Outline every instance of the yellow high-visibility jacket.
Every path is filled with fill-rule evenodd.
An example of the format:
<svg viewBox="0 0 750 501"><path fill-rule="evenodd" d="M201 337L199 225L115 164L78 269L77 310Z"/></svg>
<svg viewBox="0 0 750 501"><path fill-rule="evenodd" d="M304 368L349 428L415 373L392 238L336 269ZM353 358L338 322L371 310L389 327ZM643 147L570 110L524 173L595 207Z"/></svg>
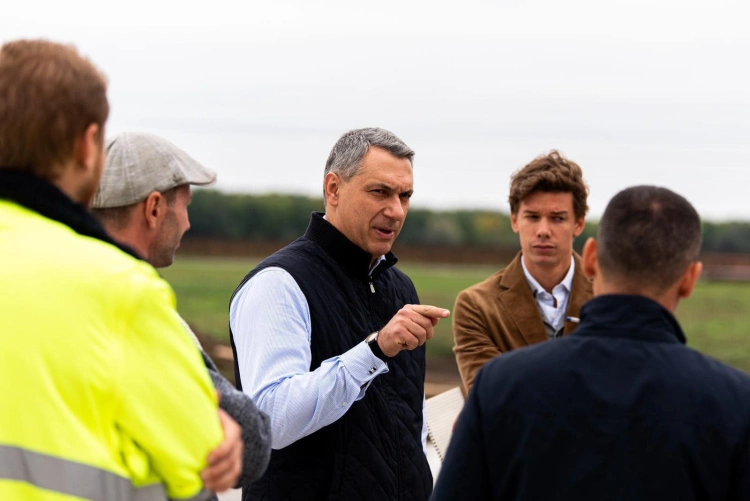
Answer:
<svg viewBox="0 0 750 501"><path fill-rule="evenodd" d="M64 224L12 202L0 199L0 500L51 501L90 499L116 500L203 499L206 495L198 474L206 465L208 454L222 442L222 431L217 415L217 397L199 353L177 318L173 291L150 265L99 239L83 236Z"/></svg>

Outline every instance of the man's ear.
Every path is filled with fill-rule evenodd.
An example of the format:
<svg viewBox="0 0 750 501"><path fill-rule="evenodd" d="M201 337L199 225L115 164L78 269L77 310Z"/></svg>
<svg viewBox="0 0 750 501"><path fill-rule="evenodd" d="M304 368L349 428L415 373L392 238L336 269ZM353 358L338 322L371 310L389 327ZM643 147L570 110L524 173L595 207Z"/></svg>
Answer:
<svg viewBox="0 0 750 501"><path fill-rule="evenodd" d="M144 202L143 214L148 228L153 229L157 228L167 212L167 206L165 197L159 191L155 191L150 193Z"/></svg>
<svg viewBox="0 0 750 501"><path fill-rule="evenodd" d="M574 235L574 237L578 237L583 232L585 225L585 216L579 219L575 222Z"/></svg>
<svg viewBox="0 0 750 501"><path fill-rule="evenodd" d="M690 264L682 276L678 290L678 294L680 298L686 298L691 295L700 276L703 268L702 262L697 261Z"/></svg>
<svg viewBox="0 0 750 501"><path fill-rule="evenodd" d="M342 182L338 174L330 172L324 177L324 192L327 206L337 206L339 202L339 192Z"/></svg>
<svg viewBox="0 0 750 501"><path fill-rule="evenodd" d="M590 278L597 276L598 272L597 242L594 237L590 237L584 245L582 255L582 267L585 275Z"/></svg>
<svg viewBox="0 0 750 501"><path fill-rule="evenodd" d="M512 212L511 211L510 217L511 227L514 233L518 233L517 214Z"/></svg>
<svg viewBox="0 0 750 501"><path fill-rule="evenodd" d="M75 143L73 152L76 165L88 174L96 173L99 166L100 151L103 146L103 138L102 136L103 132L98 124L91 123L78 138Z"/></svg>

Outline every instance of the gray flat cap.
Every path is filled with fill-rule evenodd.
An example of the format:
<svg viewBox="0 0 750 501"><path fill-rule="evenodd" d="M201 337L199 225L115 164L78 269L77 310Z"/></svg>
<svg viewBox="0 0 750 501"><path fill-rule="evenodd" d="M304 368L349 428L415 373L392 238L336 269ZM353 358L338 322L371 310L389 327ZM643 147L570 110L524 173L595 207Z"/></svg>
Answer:
<svg viewBox="0 0 750 501"><path fill-rule="evenodd" d="M213 184L216 180L216 173L202 165L171 143L155 135L136 132L125 132L110 138L106 142L107 160L98 190L93 201L92 208L106 208L127 206L145 200L152 191L164 192L181 185L187 184L204 186Z"/></svg>

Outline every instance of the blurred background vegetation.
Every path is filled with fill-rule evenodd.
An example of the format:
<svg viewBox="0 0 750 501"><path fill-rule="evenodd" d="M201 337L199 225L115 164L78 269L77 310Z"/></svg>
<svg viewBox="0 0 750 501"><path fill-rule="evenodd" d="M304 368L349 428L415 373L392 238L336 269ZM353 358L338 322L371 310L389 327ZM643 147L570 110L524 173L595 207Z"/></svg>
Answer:
<svg viewBox="0 0 750 501"><path fill-rule="evenodd" d="M750 303L750 285L743 282L701 281L692 296L680 304L676 314L688 338L688 345L746 371L750 371L750 315L747 310ZM258 258L181 257L171 267L161 270L164 276L174 287L178 300L178 310L202 338L225 345L229 343L228 324L228 307L230 296L245 274L259 262ZM478 265L457 265L414 263L405 263L398 266L412 278L422 302L452 309L457 294L463 289L484 279L498 270L500 266ZM435 336L427 345L429 359L428 366L447 360L452 363L453 339L450 320L438 323Z"/></svg>
<svg viewBox="0 0 750 501"><path fill-rule="evenodd" d="M303 234L313 211L323 211L322 200L314 197L272 194L267 195L229 194L211 190L196 190L190 209L191 229L185 237L176 264L161 271L174 288L178 299L178 310L210 347L209 351L227 375L231 377L231 351L228 347L228 306L231 295L239 282L260 260ZM394 249L400 260L399 265L414 281L422 302L452 309L457 294L463 289L484 279L508 263L519 249L518 236L513 234L507 213L479 210L437 211L412 208ZM677 314L688 338L688 345L744 370L750 371L750 222L705 222L702 260L706 266L703 277L693 296L680 305ZM435 338L428 343L428 379L435 377L430 368L438 368L449 375L446 384L457 385L457 374L452 352L453 339L450 321L441 321L437 327ZM596 235L596 221L588 221L583 235L576 239L575 248L579 250L588 236Z"/></svg>
<svg viewBox="0 0 750 501"><path fill-rule="evenodd" d="M280 194L255 195L251 194L229 194L213 190L196 190L190 207L191 231L186 235L186 239L226 239L231 240L287 242L299 237L307 227L311 211L323 211L322 198ZM412 244L450 246L488 247L506 249L518 249L518 238L511 230L508 213L483 210L462 210L440 211L412 208L398 240L398 245L407 246ZM716 222L704 221L704 252L750 253L750 222ZM595 221L587 221L584 233L575 241L576 249L580 249L588 236L595 235L597 226Z"/></svg>

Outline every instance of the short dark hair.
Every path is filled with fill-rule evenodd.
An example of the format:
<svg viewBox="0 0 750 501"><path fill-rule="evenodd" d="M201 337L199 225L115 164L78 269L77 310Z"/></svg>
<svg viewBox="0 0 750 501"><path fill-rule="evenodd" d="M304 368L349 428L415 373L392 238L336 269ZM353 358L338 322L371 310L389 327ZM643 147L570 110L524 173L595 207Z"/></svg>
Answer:
<svg viewBox="0 0 750 501"><path fill-rule="evenodd" d="M609 202L599 223L597 254L601 270L609 279L616 280L641 290L648 290L661 293L676 283L691 263L697 261L699 257L702 238L700 217L694 207L682 196L666 188L646 185L627 188L619 193Z"/></svg>
<svg viewBox="0 0 750 501"><path fill-rule="evenodd" d="M0 167L23 170L44 179L55 180L60 174L61 164L72 158L75 141L91 124L98 124L101 142L105 138L103 129L109 113L109 107L106 95L107 85L105 77L89 60L79 55L74 47L41 40L20 40L6 43L0 47Z"/></svg>
<svg viewBox="0 0 750 501"><path fill-rule="evenodd" d="M572 193L574 214L577 220L585 217L588 210L587 202L588 188L583 178L583 174L579 165L563 156L556 150L552 150L548 154L539 156L512 175L509 202L512 214L518 214L520 203L534 192Z"/></svg>

